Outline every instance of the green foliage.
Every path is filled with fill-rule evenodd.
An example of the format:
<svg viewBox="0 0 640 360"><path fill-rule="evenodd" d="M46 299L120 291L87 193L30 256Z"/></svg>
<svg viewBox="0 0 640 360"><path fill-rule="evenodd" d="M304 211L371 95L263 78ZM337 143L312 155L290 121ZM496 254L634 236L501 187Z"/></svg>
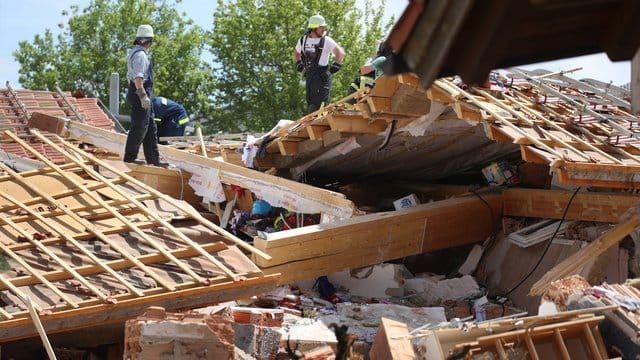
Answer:
<svg viewBox="0 0 640 360"><path fill-rule="evenodd" d="M23 40L13 55L20 65L19 80L23 87L35 90L42 89L54 90L56 81L62 89L70 91L80 89L101 98L105 103L108 96L110 74L116 72L120 74L121 106L124 113L128 107L125 95L128 82L126 78L127 65L126 54L132 46L138 25L146 23L153 25L155 36L151 51L156 73L156 94L171 98L183 104L188 112L207 117L212 112L210 96L214 84L211 67L200 59L205 45L205 31L176 11L172 5L179 1L154 0L150 1L126 0L92 0L90 4L82 10L76 5L71 6L69 12L65 11L61 14L70 17L66 26L59 24L63 31L55 41L50 29L46 30L44 36L36 35L32 43Z"/></svg>
<svg viewBox="0 0 640 360"><path fill-rule="evenodd" d="M221 130L230 131L247 130L264 131L273 127L279 119L297 119L305 114L306 107L304 84L300 74L296 72L292 54L296 43L303 33L308 17L316 13L324 16L328 24L327 31L345 50L346 56L342 69L334 76L331 101L344 97L350 84L359 73L359 69L366 59L374 54L379 41L393 22L382 25L383 5L374 9L370 1L366 2L364 11L357 9L355 0L242 0L228 1L218 0L210 44L214 60L217 83L214 99L217 113L213 124L207 124L209 130Z"/></svg>

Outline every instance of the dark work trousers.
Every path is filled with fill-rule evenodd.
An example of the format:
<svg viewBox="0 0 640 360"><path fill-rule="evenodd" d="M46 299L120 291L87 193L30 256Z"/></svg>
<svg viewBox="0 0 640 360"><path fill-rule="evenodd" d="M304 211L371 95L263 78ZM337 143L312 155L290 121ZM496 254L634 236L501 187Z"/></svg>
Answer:
<svg viewBox="0 0 640 360"><path fill-rule="evenodd" d="M128 102L131 106L131 127L128 133L125 149L124 162L131 162L136 159L141 145L142 145L146 161L150 164L155 164L159 162L159 153L157 139L157 127L153 119L152 106L148 109L143 109L139 98L136 93L135 84L130 82L127 95ZM145 81L144 88L151 100L153 97L153 84Z"/></svg>
<svg viewBox="0 0 640 360"><path fill-rule="evenodd" d="M158 133L158 137L170 137L183 136L185 131L186 126L177 124L174 120L163 120L160 122L156 121L157 129Z"/></svg>
<svg viewBox="0 0 640 360"><path fill-rule="evenodd" d="M332 82L332 78L327 66L315 66L308 68L305 74L306 80L306 96L308 108L308 113L311 113L319 109L324 102L325 107L328 104Z"/></svg>

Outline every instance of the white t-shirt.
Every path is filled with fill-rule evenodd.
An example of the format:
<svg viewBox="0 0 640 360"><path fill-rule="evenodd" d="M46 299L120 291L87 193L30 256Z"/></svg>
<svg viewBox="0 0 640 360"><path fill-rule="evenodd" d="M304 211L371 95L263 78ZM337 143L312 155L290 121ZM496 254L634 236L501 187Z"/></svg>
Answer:
<svg viewBox="0 0 640 360"><path fill-rule="evenodd" d="M331 37L324 35L325 40L323 50L320 57L318 64L320 66L327 66L329 59L330 55L334 50L338 44ZM302 49L302 44L304 44L306 51L315 51L315 46L319 43L321 38L313 38L305 36L302 37L302 41L298 40L296 44L295 51L301 54L305 52Z"/></svg>

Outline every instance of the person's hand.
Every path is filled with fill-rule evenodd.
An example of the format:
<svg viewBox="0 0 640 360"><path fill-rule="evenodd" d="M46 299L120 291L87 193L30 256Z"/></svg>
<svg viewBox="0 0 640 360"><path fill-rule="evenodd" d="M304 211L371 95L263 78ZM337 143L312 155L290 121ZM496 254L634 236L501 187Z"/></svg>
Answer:
<svg viewBox="0 0 640 360"><path fill-rule="evenodd" d="M136 93L140 99L142 109L149 109L151 105L151 102L144 88L138 88L140 89L136 89Z"/></svg>
<svg viewBox="0 0 640 360"><path fill-rule="evenodd" d="M334 74L340 70L342 65L334 62L331 66L329 70L330 73L333 74Z"/></svg>
<svg viewBox="0 0 640 360"><path fill-rule="evenodd" d="M302 72L304 69L304 65L302 60L298 60L296 63L296 69L298 72Z"/></svg>

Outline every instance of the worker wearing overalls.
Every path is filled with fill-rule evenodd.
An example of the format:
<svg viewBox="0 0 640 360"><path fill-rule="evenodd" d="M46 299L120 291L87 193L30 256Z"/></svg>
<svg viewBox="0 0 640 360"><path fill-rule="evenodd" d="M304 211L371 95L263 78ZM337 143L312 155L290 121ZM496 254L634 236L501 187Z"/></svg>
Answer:
<svg viewBox="0 0 640 360"><path fill-rule="evenodd" d="M325 35L326 27L325 19L319 15L314 15L309 18L306 32L299 40L296 44L293 56L296 63L296 69L304 74L306 81L306 97L308 108L308 113L314 112L323 106L328 104L330 92L332 84L332 75L341 69L345 54L344 50L330 37ZM329 66L329 60L332 53L335 57L334 63Z"/></svg>
<svg viewBox="0 0 640 360"><path fill-rule="evenodd" d="M158 138L165 137L183 136L184 134L186 125L189 121L188 115L184 107L173 100L159 96L154 98L152 102L155 122L157 126Z"/></svg>
<svg viewBox="0 0 640 360"><path fill-rule="evenodd" d="M153 117L151 102L153 96L154 76L150 56L148 51L153 41L154 34L151 25L139 25L134 42L135 47L130 50L127 56L128 62L127 77L129 81L127 99L131 107L131 127L128 133L123 161L131 163L142 164L146 163L158 166L165 166L169 164L160 162L157 139L157 129ZM142 144L146 161L137 159L138 152Z"/></svg>

